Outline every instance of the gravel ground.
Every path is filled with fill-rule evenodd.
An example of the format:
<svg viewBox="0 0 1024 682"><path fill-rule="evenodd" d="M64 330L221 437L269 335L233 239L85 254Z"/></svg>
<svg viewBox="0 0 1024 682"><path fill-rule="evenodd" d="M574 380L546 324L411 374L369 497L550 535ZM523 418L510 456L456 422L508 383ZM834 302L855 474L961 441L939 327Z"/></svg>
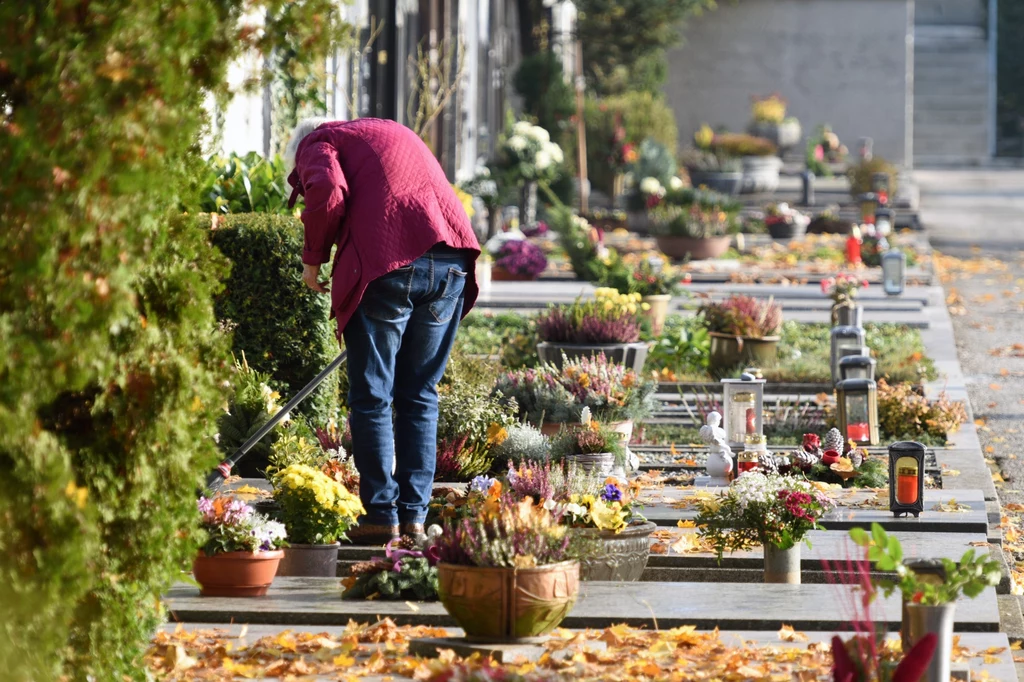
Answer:
<svg viewBox="0 0 1024 682"><path fill-rule="evenodd" d="M948 258L938 258L953 324L958 355L984 455L992 471L1001 509L1004 554L1015 580L1014 594L1019 595L1024 584L1024 375L1024 170L964 170L960 171L914 171L921 190L921 216L934 248ZM1024 638L1024 621L1021 617L1020 596L1001 597L1002 626L1012 639ZM1017 657L1018 679L1024 679L1024 663Z"/></svg>

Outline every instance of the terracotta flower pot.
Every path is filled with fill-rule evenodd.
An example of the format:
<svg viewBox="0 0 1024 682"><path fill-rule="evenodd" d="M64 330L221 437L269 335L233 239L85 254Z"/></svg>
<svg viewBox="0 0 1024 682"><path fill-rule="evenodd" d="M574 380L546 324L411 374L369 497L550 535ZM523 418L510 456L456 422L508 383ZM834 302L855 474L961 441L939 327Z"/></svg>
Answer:
<svg viewBox="0 0 1024 682"><path fill-rule="evenodd" d="M491 269L491 281L532 281L537 280L535 276L514 273L507 270L503 267L494 264Z"/></svg>
<svg viewBox="0 0 1024 682"><path fill-rule="evenodd" d="M509 642L547 634L560 625L575 604L579 588L579 564L573 561L526 569L496 568L455 565L442 563L438 565L439 599L447 611L464 630L468 640L489 642Z"/></svg>
<svg viewBox="0 0 1024 682"><path fill-rule="evenodd" d="M196 580L201 586L200 595L205 596L234 597L253 597L265 595L277 572L279 564L284 555L282 549L263 552L228 552L207 556L201 552L193 562L193 574Z"/></svg>
<svg viewBox="0 0 1024 682"><path fill-rule="evenodd" d="M761 367L773 363L777 356L777 345L780 337L776 336L759 338L744 337L734 336L717 332L710 332L711 342L709 361L709 370L721 372L743 364Z"/></svg>
<svg viewBox="0 0 1024 682"><path fill-rule="evenodd" d="M668 257L677 260L682 260L688 257L692 260L702 260L720 257L727 251L731 242L731 236L726 236L706 238L707 239L675 236L656 236L657 247Z"/></svg>
<svg viewBox="0 0 1024 682"><path fill-rule="evenodd" d="M338 552L340 545L339 541L332 544L292 544L283 550L284 554L277 571L277 576L330 577L337 577Z"/></svg>
<svg viewBox="0 0 1024 682"><path fill-rule="evenodd" d="M649 309L643 313L645 317L650 320L652 332L657 336L663 330L668 311L669 304L671 300L671 295L665 294L661 295L652 295L643 297L642 302L648 304Z"/></svg>
<svg viewBox="0 0 1024 682"><path fill-rule="evenodd" d="M580 532L596 541L599 547L594 554L581 562L580 575L583 581L639 581L648 562L650 550L650 534L658 528L654 523L644 521L629 526L618 533L611 531L592 529L584 529Z"/></svg>

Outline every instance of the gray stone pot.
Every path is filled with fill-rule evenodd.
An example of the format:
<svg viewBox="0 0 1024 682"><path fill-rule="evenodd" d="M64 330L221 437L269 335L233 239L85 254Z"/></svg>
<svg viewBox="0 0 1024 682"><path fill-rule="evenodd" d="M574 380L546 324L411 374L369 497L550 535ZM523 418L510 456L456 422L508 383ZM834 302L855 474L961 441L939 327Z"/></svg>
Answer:
<svg viewBox="0 0 1024 682"><path fill-rule="evenodd" d="M648 561L650 550L649 536L657 527L654 523L645 521L631 525L618 533L593 529L585 529L580 532L588 538L593 539L598 543L599 548L594 555L581 562L580 575L581 579L587 581L626 581L631 582L640 580Z"/></svg>
<svg viewBox="0 0 1024 682"><path fill-rule="evenodd" d="M603 476L609 476L615 464L615 455L612 453L599 453L595 454L580 454L566 455L565 460L568 463L573 463L580 469L589 473L598 473Z"/></svg>
<svg viewBox="0 0 1024 682"><path fill-rule="evenodd" d="M779 222L767 224L767 230L772 238L778 240L785 240L803 237L806 232L806 223L795 221L790 223Z"/></svg>
<svg viewBox="0 0 1024 682"><path fill-rule="evenodd" d="M937 638L937 644L928 668L923 678L924 682L947 682L950 678L950 668L955 611L956 603L933 606L909 603L907 608L911 646L929 632L934 633Z"/></svg>
<svg viewBox="0 0 1024 682"><path fill-rule="evenodd" d="M339 541L329 545L315 545L293 544L284 549L284 556L278 567L277 576L328 577L336 577L337 573L338 552L340 545Z"/></svg>
<svg viewBox="0 0 1024 682"><path fill-rule="evenodd" d="M797 542L791 549L781 550L767 544L764 548L764 583L801 584L801 543Z"/></svg>
<svg viewBox="0 0 1024 682"><path fill-rule="evenodd" d="M770 140L778 147L780 153L796 146L801 141L802 129L798 119L789 119L780 123L764 122L752 122L748 130L750 134Z"/></svg>
<svg viewBox="0 0 1024 682"><path fill-rule="evenodd" d="M844 326L863 327L863 307L858 304L837 304L832 307L832 327Z"/></svg>
<svg viewBox="0 0 1024 682"><path fill-rule="evenodd" d="M720 171L687 170L693 187L705 186L709 189L731 196L737 195L743 186L744 173L740 171L731 172Z"/></svg>
<svg viewBox="0 0 1024 682"><path fill-rule="evenodd" d="M601 344L589 345L565 344L550 342L540 342L537 347L538 354L541 361L555 366L561 370L563 362L563 354L570 359L595 356L601 353L611 362L624 365L638 373L642 372L649 349L649 344L641 342L626 344Z"/></svg>
<svg viewBox="0 0 1024 682"><path fill-rule="evenodd" d="M741 193L768 193L776 191L779 185L779 175L782 165L782 160L775 156L747 156L742 158L743 174Z"/></svg>

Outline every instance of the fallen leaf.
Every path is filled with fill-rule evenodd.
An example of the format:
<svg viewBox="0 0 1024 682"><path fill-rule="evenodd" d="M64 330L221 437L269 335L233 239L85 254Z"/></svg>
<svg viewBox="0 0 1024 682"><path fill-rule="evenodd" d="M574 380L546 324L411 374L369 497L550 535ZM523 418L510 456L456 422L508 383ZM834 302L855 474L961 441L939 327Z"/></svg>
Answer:
<svg viewBox="0 0 1024 682"><path fill-rule="evenodd" d="M796 632L791 626L783 624L778 633L779 639L784 642L807 641L808 639L807 634Z"/></svg>

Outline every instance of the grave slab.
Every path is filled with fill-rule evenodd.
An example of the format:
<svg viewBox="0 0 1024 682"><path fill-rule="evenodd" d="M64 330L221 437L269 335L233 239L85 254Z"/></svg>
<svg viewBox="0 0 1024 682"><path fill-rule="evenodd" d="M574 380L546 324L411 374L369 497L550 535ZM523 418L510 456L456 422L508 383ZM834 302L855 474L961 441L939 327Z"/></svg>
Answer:
<svg viewBox="0 0 1024 682"><path fill-rule="evenodd" d="M563 625L568 628L598 628L620 623L638 626L668 628L689 625L704 629L777 630L785 623L802 630L837 631L845 627L844 609L856 597L850 589L832 585L782 585L746 584L740 589L721 589L698 583L654 583L582 582L578 601ZM455 624L439 602L342 601L340 580L330 578L277 578L264 598L201 597L196 586L180 583L173 587L164 600L172 621L323 626L369 621L387 617L399 624L450 626ZM959 602L956 611L956 630L964 632L994 632L999 630L999 613L994 589L989 589L976 599ZM898 596L878 600L872 610L876 621L890 629L898 629L901 605Z"/></svg>

